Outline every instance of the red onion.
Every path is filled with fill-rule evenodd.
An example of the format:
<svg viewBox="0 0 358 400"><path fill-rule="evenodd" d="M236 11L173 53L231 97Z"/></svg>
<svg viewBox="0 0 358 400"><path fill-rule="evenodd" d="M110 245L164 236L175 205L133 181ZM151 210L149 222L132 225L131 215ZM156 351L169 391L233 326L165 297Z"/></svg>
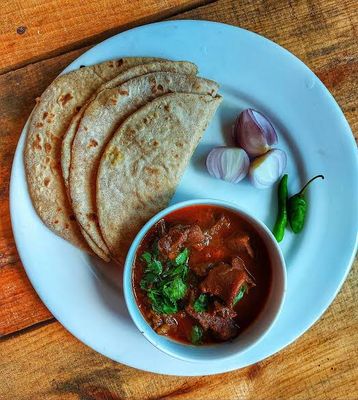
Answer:
<svg viewBox="0 0 358 400"><path fill-rule="evenodd" d="M234 128L234 139L237 145L245 150L250 157L257 157L267 152L270 148L270 147L278 142L277 135L273 126L269 120L264 115L257 111L252 109L245 109L239 116L236 121Z"/></svg>
<svg viewBox="0 0 358 400"><path fill-rule="evenodd" d="M237 183L243 179L244 179L248 172L250 163L249 158L245 151L243 149L232 147L216 147L210 151L207 157L206 164L208 170L211 175L217 178L234 183Z"/></svg>
<svg viewBox="0 0 358 400"><path fill-rule="evenodd" d="M267 188L273 185L282 175L286 167L287 163L287 157L285 152L281 150L277 149L272 149L263 155L255 159L251 164L249 172L249 176L252 183L255 187L262 189Z"/></svg>

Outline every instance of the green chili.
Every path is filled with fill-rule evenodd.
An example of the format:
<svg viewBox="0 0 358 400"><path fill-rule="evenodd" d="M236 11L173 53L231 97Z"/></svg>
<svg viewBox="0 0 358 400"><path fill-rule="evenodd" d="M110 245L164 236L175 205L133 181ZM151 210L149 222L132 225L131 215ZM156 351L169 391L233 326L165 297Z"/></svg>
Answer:
<svg viewBox="0 0 358 400"><path fill-rule="evenodd" d="M278 189L278 212L276 222L273 229L273 233L277 241L279 242L283 239L287 222L287 206L288 190L287 188L288 176L286 173L282 178L279 184Z"/></svg>
<svg viewBox="0 0 358 400"><path fill-rule="evenodd" d="M288 218L291 228L294 233L298 233L301 232L304 226L308 205L306 200L304 196L306 190L309 184L315 180L315 179L320 178L324 179L324 175L317 175L308 181L301 190L300 192L289 198L287 204Z"/></svg>

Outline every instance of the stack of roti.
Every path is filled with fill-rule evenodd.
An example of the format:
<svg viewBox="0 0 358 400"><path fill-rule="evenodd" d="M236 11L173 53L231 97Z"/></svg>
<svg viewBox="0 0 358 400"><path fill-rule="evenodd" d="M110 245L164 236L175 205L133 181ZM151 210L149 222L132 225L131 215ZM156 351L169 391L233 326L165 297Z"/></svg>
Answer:
<svg viewBox="0 0 358 400"><path fill-rule="evenodd" d="M54 232L75 245L107 261L113 259L122 263L132 240L140 228L148 219L166 206L170 200L191 156L221 101L217 83L196 76L198 69L193 63L152 58L131 57L81 68L57 78L42 95L31 117L25 148L25 167L30 194L35 208L42 221Z"/></svg>

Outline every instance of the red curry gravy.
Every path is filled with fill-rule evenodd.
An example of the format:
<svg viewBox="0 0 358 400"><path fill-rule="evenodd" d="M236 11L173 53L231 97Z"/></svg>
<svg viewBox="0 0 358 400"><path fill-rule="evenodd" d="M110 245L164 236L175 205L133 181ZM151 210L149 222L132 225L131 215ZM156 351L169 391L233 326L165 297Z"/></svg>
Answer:
<svg viewBox="0 0 358 400"><path fill-rule="evenodd" d="M268 251L262 238L250 223L233 211L216 206L206 205L196 205L177 210L166 216L149 230L143 239L137 251L133 269L132 282L137 304L146 320L157 333L165 335L175 340L186 343L205 344L220 342L232 339L245 330L257 317L267 301L271 285L272 273ZM153 304L146 290L141 289L141 282L145 274L147 262L141 258L143 253L152 251L154 243L157 247L158 257L164 268L174 268L175 258L184 249L188 249L189 256L187 262L188 272L184 280L187 287L183 296L177 303L177 310L166 314L153 310ZM206 309L196 312L193 306L200 295L207 301ZM244 294L235 305L233 300L241 289ZM200 336L199 340L193 340L193 333L195 329L199 330Z"/></svg>

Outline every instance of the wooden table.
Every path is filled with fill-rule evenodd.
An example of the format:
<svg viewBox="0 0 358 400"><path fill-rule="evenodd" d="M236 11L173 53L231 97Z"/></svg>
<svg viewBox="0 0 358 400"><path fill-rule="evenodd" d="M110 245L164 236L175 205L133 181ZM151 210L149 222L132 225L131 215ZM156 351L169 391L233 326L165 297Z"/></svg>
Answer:
<svg viewBox="0 0 358 400"><path fill-rule="evenodd" d="M136 370L111 361L82 344L64 329L53 317L39 299L29 283L16 250L10 223L8 194L11 165L19 135L37 97L66 65L100 40L133 26L166 18L203 19L225 22L257 32L280 44L301 58L320 78L330 90L342 108L353 130L358 133L357 97L358 81L358 54L356 29L358 25L356 0L222 0L212 3L205 0L88 0L84 1L58 0L9 0L1 3L0 20L0 246L0 400L52 399L236 399L358 399L358 355L357 262L335 301L319 321L298 340L279 353L255 365L230 373L208 377L185 378L160 376Z"/></svg>

